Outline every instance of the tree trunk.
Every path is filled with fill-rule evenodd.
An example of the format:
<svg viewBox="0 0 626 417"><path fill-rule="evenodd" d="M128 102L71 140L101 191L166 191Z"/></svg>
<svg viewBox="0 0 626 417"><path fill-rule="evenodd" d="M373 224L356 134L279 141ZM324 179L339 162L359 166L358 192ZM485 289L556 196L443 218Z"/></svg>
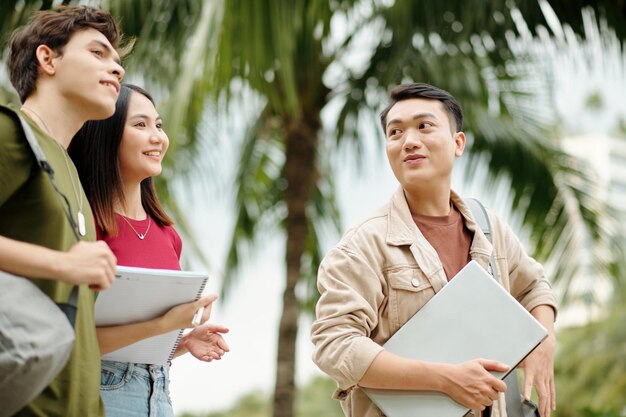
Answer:
<svg viewBox="0 0 626 417"><path fill-rule="evenodd" d="M287 270L286 285L283 296L283 309L279 327L276 378L273 408L273 417L292 417L294 413L296 344L300 306L295 293L295 289L300 277L302 256L305 252L308 234L307 207L310 198L315 172L315 162L318 142L317 135L319 124L306 122L300 119L295 124L287 126L286 147L286 159L284 173L287 184L285 195L288 211L286 222L286 262Z"/></svg>

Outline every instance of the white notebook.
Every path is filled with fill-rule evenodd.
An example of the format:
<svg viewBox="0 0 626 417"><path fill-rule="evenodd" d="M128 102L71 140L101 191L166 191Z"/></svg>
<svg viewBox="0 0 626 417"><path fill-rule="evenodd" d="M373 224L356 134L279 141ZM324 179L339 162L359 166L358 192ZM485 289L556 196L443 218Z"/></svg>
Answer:
<svg viewBox="0 0 626 417"><path fill-rule="evenodd" d="M162 315L174 306L194 301L200 297L208 280L208 274L198 272L152 269L118 266L116 270L116 280L108 289L99 293L95 305L95 322L98 327L127 324L149 320ZM152 364L163 364L171 360L182 336L183 328L145 339L102 356L102 359L124 362Z"/></svg>
<svg viewBox="0 0 626 417"><path fill-rule="evenodd" d="M478 358L496 360L508 365L512 369L516 366L547 337L547 332L540 323L475 261L471 261L399 330L383 345L386 350L402 357L433 362L454 364ZM469 410L444 394L436 392L404 391L363 389L373 402L389 417L463 417ZM503 378L509 373L492 372L496 377Z"/></svg>

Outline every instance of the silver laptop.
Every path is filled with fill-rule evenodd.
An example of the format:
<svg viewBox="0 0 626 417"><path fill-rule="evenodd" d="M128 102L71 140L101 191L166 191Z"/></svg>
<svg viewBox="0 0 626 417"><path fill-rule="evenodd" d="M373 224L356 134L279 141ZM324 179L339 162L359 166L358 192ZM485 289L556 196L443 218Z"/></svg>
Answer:
<svg viewBox="0 0 626 417"><path fill-rule="evenodd" d="M402 357L440 363L459 363L478 358L497 360L514 368L536 347L547 337L547 332L535 318L526 310L492 277L476 261L471 261L396 333L383 345L386 350ZM364 389L366 393L387 417L463 417L469 410L444 394L436 392L403 391ZM503 378L509 373L493 372L499 378Z"/></svg>

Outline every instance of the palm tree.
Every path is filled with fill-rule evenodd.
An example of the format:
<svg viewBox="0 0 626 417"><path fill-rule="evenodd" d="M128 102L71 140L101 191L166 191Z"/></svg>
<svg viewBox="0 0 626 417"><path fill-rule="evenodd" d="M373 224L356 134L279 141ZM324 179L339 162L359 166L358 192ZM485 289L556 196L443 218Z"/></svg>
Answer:
<svg viewBox="0 0 626 417"><path fill-rule="evenodd" d="M228 86L233 79L243 79L252 90L265 98L266 104L245 140L238 177L237 220L228 260L229 272L239 263L242 248L253 241L264 224L280 224L285 229L287 277L280 328L274 408L275 416L292 416L295 341L301 302L296 296L297 282L315 282L304 273L303 260L318 260L320 252L313 238L319 234L320 215L328 217L329 211L317 210L314 201L334 201L324 194L328 171L319 169L322 123L319 115L329 101L337 98L345 100L339 120L340 132L334 140L357 136L350 124L361 112L375 110L378 106L381 91L403 78L427 80L455 92L464 104L474 133L473 149L476 155L486 153L499 156L490 160L489 168L493 174L524 172L525 176L511 175L516 208L524 210L526 223L532 224L540 255L554 251L562 236L561 230L568 230L571 238L582 227L597 231L597 218L584 187L573 186L568 182L572 174L581 174L572 168L573 161L553 145L542 140L548 126L533 121L528 110L521 105L524 91L508 88L498 99L501 109L496 118L489 108L491 87L481 75L485 68L496 71L506 57L512 58L502 39L489 51L486 37L479 38L478 45L462 45L479 23L484 23L484 14L466 13L466 5L448 10L451 30L432 35L442 22L430 16L446 16L446 11L437 9L439 2L398 2L391 8L362 13L348 1L334 6L304 1L289 5L261 4L252 7L244 2L231 1L225 4L217 56L216 85ZM382 16L391 35L377 45L366 70L361 73L346 68L346 79L324 81L331 65L345 65L341 55L354 44L352 34L328 53L323 46L332 41L331 18L345 13L352 27L376 28L376 20ZM495 21L482 26L492 32L492 38L507 25ZM418 50L413 45L416 33L430 38ZM554 213L551 228L541 221L549 211ZM574 221L582 212L584 223ZM545 187L534 187L540 181L547 183ZM507 10L496 4L494 10ZM559 253L568 253L567 246Z"/></svg>
<svg viewBox="0 0 626 417"><path fill-rule="evenodd" d="M568 232L565 242L572 241L581 228L597 233L597 211L592 198L585 190L591 183L575 167L574 160L560 151L556 143L545 142L550 126L535 119L523 99L533 93L516 88L514 76L507 76L508 86L497 78L484 79L485 69L496 73L512 55L504 38L504 30L512 26L507 13L501 13L501 22L486 18L496 11L507 11L503 4L492 3L493 9L482 13L464 3L447 4L443 10L440 2L397 2L390 8L373 6L373 12L363 12L351 2L339 2L334 6L301 0L279 8L270 2L251 7L244 2L230 1L225 4L217 56L217 85L228 85L235 78L246 80L250 88L266 99L266 104L246 139L238 178L237 221L229 256L229 273L238 264L242 248L254 240L261 226L269 222L285 229L287 276L280 327L274 407L274 416L292 416L295 342L302 303L296 296L297 282L314 282L314 269L304 270L303 260L319 259L320 251L313 238L320 234L319 217L330 215L313 202L332 201L325 195L328 171L318 168L323 159L319 151L323 137L320 113L331 99L343 101L335 141L359 137L354 120L364 114L370 117L380 106L382 92L402 79L426 80L453 91L464 105L473 138L472 150L475 156L489 155L489 169L494 176L510 175L515 208L523 212L525 224L531 225L538 254L544 259L563 242L563 231ZM380 37L364 70L352 69L342 56L356 43L359 27L364 31L379 29ZM346 15L349 35L334 48L327 46L334 41L330 27L332 19ZM339 66L346 75L335 80L325 79L332 66ZM478 26L492 35L479 37L473 46L467 42ZM571 184L571 177L582 178L582 185ZM489 105L495 99L500 111L492 111ZM493 84L504 91L493 97ZM566 245L558 254L571 252L571 246ZM546 213L553 213L550 224L545 222Z"/></svg>
<svg viewBox="0 0 626 417"><path fill-rule="evenodd" d="M472 154L487 157L489 171L496 177L509 175L515 207L529 226L540 259L564 242L567 250L581 229L600 240L597 203L585 190L592 186L569 157L544 138L550 136L550 125L532 116L523 99L534 98L532 90L516 83L518 76L506 72L507 63L516 59L506 39L507 31L523 32L520 14L530 27L545 23L546 2L525 1L512 11L504 0L485 2L396 1L391 7L378 1L243 1L207 2L188 0L176 2L108 0L107 4L117 16L123 16L124 32L140 37L136 52L129 62L130 72L143 73L146 83L161 91L166 103L165 115L179 145L172 149L178 162L165 173L188 172L180 155L193 155L201 144L196 129L208 101L216 98L231 102L240 96L230 87L239 82L262 98L265 103L244 141L239 169L236 210L237 220L228 255L226 290L245 249L267 228L278 228L285 233L286 284L279 333L274 410L274 416L293 416L295 343L302 306L313 301L296 297L297 284L311 289L321 251L317 237L329 223L338 226L332 183L332 170L322 150L349 139L356 144L359 133L355 120L374 116L388 87L404 80L425 80L454 92L464 107L472 139ZM22 19L25 10L36 2L7 1L2 3L8 17L0 21L3 31ZM562 19L581 31L580 8L571 7L571 2L553 0L552 5ZM340 104L337 134L324 133L321 111L332 101ZM597 7L606 9L608 20L624 16L623 1L597 1ZM360 67L353 67L348 57L356 48L370 52ZM364 45L358 42L369 34L377 35ZM582 178L582 182L571 182L572 177ZM344 25L346 36L337 33Z"/></svg>

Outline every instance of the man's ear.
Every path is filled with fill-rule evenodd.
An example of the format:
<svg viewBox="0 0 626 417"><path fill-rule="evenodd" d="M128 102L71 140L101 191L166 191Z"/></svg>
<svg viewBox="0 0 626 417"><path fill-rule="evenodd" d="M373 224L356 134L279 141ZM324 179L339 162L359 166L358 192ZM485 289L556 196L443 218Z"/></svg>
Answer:
<svg viewBox="0 0 626 417"><path fill-rule="evenodd" d="M463 153L465 148L466 142L466 137L464 133L465 132L456 132L454 136L455 148L455 157L460 157Z"/></svg>
<svg viewBox="0 0 626 417"><path fill-rule="evenodd" d="M46 45L43 44L38 46L35 52L36 58L40 68L46 74L52 76L56 71L56 64L53 60L60 55Z"/></svg>

